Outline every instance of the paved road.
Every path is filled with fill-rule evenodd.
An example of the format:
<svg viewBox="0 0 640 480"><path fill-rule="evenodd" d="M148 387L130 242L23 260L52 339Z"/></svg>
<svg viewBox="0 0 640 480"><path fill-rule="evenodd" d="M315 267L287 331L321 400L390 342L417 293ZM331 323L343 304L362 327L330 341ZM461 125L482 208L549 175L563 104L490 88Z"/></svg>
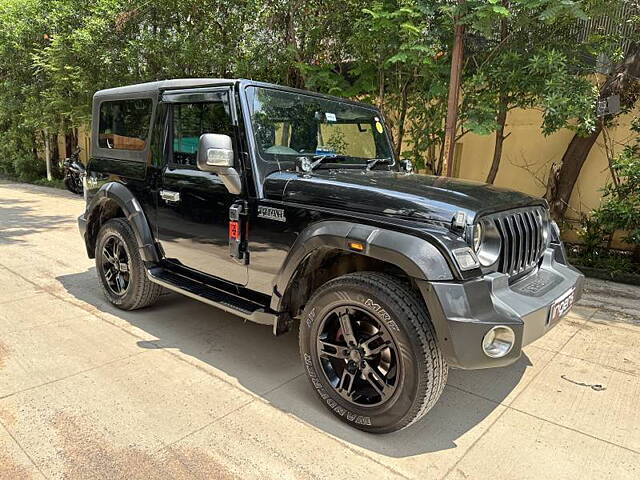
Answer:
<svg viewBox="0 0 640 480"><path fill-rule="evenodd" d="M203 304L171 294L149 309L128 314L111 308L101 296L92 262L86 258L74 220L83 207L82 200L67 193L34 186L0 183L0 478L158 478L270 478L281 479L332 478L567 479L640 478L640 321L632 316L639 311L638 289L597 282L591 285L592 294L550 334L527 348L525 356L513 367L479 372L453 371L442 398L425 420L402 432L383 436L368 435L339 424L315 399L299 365L295 334L274 339L267 327L247 323Z"/></svg>

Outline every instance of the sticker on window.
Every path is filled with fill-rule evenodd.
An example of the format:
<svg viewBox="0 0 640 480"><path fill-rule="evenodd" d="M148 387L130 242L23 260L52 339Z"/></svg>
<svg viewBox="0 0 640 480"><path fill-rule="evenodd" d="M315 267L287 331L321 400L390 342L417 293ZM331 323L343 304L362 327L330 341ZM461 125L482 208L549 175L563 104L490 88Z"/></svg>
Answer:
<svg viewBox="0 0 640 480"><path fill-rule="evenodd" d="M336 122L337 120L336 116L334 113L326 112L325 115L326 120L329 122Z"/></svg>

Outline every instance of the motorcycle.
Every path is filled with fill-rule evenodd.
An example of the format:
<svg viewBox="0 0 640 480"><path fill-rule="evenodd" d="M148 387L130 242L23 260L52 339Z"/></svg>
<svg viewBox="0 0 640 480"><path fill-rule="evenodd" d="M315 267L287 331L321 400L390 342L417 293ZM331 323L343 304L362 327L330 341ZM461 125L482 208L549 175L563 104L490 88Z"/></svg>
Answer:
<svg viewBox="0 0 640 480"><path fill-rule="evenodd" d="M83 177L86 173L84 165L80 162L79 155L80 149L76 149L72 154L71 157L65 159L63 164L64 168L64 183L68 190L76 194L83 195Z"/></svg>

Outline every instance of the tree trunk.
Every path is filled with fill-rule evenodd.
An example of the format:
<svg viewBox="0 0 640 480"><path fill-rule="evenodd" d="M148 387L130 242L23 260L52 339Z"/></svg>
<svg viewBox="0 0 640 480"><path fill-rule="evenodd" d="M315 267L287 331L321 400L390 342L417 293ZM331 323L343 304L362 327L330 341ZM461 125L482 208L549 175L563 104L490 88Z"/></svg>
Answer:
<svg viewBox="0 0 640 480"><path fill-rule="evenodd" d="M454 32L454 40L451 63L447 110L447 114L445 124L445 134L443 146L442 165L442 174L446 176L450 176L452 171L454 156L455 138L456 136L459 105L460 83L460 76L464 53L463 39L464 25L458 16L455 23ZM464 4L464 0L458 0L458 5Z"/></svg>
<svg viewBox="0 0 640 480"><path fill-rule="evenodd" d="M65 133L65 158L71 157L72 153L75 148L73 130L71 132Z"/></svg>
<svg viewBox="0 0 640 480"><path fill-rule="evenodd" d="M396 156L399 160L401 154L403 137L404 137L406 115L408 106L408 88L411 80L409 78L403 86L402 91L400 113L398 121L398 137L397 135L395 150Z"/></svg>
<svg viewBox="0 0 640 480"><path fill-rule="evenodd" d="M52 180L51 156L49 141L49 135L47 130L45 128L44 133L44 137L45 159L47 176L47 180L50 181Z"/></svg>
<svg viewBox="0 0 640 480"><path fill-rule="evenodd" d="M503 143L506 137L504 133L507 115L507 100L505 96L501 95L498 108L497 121L498 127L496 130L496 136L493 157L491 167L486 180L486 183L493 184L496 178L501 160L501 158L503 147Z"/></svg>
<svg viewBox="0 0 640 480"><path fill-rule="evenodd" d="M505 93L500 93L498 101L498 110L496 119L498 126L496 134L494 150L491 167L485 183L494 184L498 171L500 165L504 141L506 137L504 134L504 130L506 122L508 107L508 99ZM505 41L508 36L508 24L506 18L501 19L500 34L501 44ZM508 9L510 6L508 1L504 0L502 2L502 6Z"/></svg>
<svg viewBox="0 0 640 480"><path fill-rule="evenodd" d="M585 137L574 135L570 143L563 156L561 165L557 171L557 175L550 175L547 187L547 193L546 197L549 202L551 214L554 219L559 220L563 219L574 187L583 166L602 129L601 121L589 136Z"/></svg>
<svg viewBox="0 0 640 480"><path fill-rule="evenodd" d="M549 179L554 184L548 184L545 197L550 205L552 216L558 221L563 219L574 187L583 166L595 142L602 130L602 120L597 125L595 130L587 138L574 135L563 156L561 165L557 175L550 175ZM638 98L638 79L640 75L640 45L635 45L629 51L625 60L608 78L600 90L600 97L604 98L616 94L620 95L621 112L628 110L633 107Z"/></svg>

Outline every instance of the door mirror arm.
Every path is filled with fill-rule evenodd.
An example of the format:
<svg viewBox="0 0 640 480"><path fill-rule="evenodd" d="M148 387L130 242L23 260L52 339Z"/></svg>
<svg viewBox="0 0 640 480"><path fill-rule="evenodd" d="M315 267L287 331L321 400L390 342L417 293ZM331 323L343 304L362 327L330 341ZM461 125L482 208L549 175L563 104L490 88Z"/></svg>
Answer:
<svg viewBox="0 0 640 480"><path fill-rule="evenodd" d="M197 161L198 170L211 172L217 174L225 186L231 194L240 194L242 189L242 183L240 175L234 167L234 154L232 140L228 135L207 133L200 136L198 144Z"/></svg>

